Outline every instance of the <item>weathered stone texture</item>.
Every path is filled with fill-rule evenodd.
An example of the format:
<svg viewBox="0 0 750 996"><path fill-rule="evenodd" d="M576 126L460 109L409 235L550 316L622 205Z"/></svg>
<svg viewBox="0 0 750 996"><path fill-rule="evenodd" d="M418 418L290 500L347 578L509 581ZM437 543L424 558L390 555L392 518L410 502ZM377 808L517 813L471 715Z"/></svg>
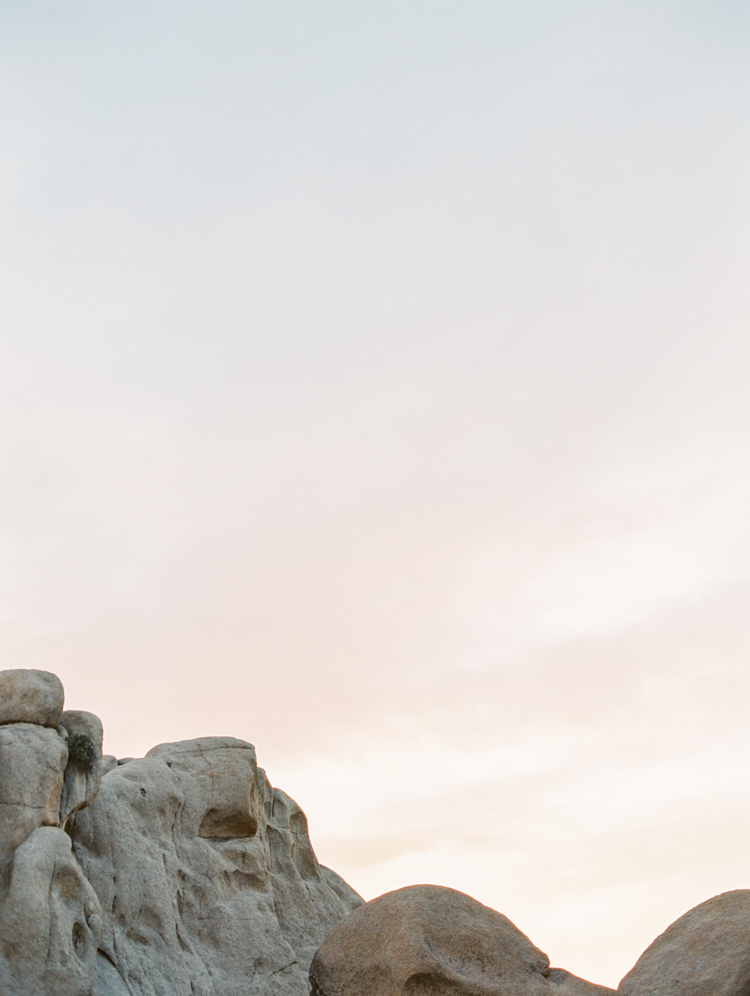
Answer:
<svg viewBox="0 0 750 996"><path fill-rule="evenodd" d="M97 948L102 930L101 909L95 893L71 852L70 838L61 829L42 827L33 831L14 853L10 867L5 868L6 886L0 906L0 993L4 996L90 996Z"/></svg>
<svg viewBox="0 0 750 996"><path fill-rule="evenodd" d="M158 745L142 759L102 756L103 724L91 712L63 711L63 685L48 671L0 671L0 996L311 996L345 996L613 996L614 991L585 981L555 967L507 917L454 890L432 885L408 886L366 904L336 873L319 865L309 839L306 818L295 802L270 784L249 743L218 737ZM740 890L715 897L684 915L655 940L620 984L619 996L750 996L750 891Z"/></svg>
<svg viewBox="0 0 750 996"><path fill-rule="evenodd" d="M18 723L0 726L0 860L10 858L17 847L22 844L34 829L44 826L58 827L60 817L60 805L68 752L64 738L55 730L27 723Z"/></svg>
<svg viewBox="0 0 750 996"><path fill-rule="evenodd" d="M38 670L12 669L0 671L0 724L6 724L24 722L56 729L59 723L64 701L64 690L59 678L52 673Z"/></svg>
<svg viewBox="0 0 750 996"><path fill-rule="evenodd" d="M750 890L735 890L718 895L692 909L677 920L646 949L633 968L621 981L617 991L624 996L750 996Z"/></svg>
<svg viewBox="0 0 750 996"><path fill-rule="evenodd" d="M67 711L62 714L60 725L66 736L66 744L71 745L71 738L85 738L84 743L91 747L91 758L76 758L75 750L71 752L64 776L64 782L60 807L60 825L63 829L72 815L89 805L97 795L101 784L103 767L102 758L103 730L101 720L91 713L80 711Z"/></svg>
<svg viewBox="0 0 750 996"><path fill-rule="evenodd" d="M361 906L331 931L314 957L310 973L313 996L555 996L603 996L614 991L585 982L560 969L550 969L548 958L506 917L462 893L435 885L415 885L392 892Z"/></svg>
<svg viewBox="0 0 750 996"><path fill-rule="evenodd" d="M94 990L96 996L308 996L307 970L314 951L333 925L362 902L336 874L319 866L309 840L304 813L285 794L273 788L257 765L252 745L230 738L206 738L156 747L143 759L131 760L107 771L95 802L75 816L72 826L75 852L103 907L104 928Z"/></svg>

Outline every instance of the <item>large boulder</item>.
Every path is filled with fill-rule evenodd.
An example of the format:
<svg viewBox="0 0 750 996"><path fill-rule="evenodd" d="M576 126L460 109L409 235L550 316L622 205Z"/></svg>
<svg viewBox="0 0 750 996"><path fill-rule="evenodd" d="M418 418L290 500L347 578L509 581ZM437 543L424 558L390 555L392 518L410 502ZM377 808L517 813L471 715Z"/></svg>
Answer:
<svg viewBox="0 0 750 996"><path fill-rule="evenodd" d="M42 827L33 831L17 849L6 872L6 887L0 906L0 993L4 996L91 996L96 954L102 928L101 909L94 891L71 852L71 839L61 829Z"/></svg>
<svg viewBox="0 0 750 996"><path fill-rule="evenodd" d="M631 970L621 981L617 991L624 996L750 996L750 890L735 890L718 895L690 910L676 921L649 946Z"/></svg>
<svg viewBox="0 0 750 996"><path fill-rule="evenodd" d="M308 836L305 815L289 797L272 786L256 762L253 745L231 738L205 738L155 747L145 758L109 766L93 804L77 813L71 825L75 854L102 903L104 926L93 991L100 996L308 996L307 972L314 951L333 926L363 901L338 876L318 864Z"/></svg>
<svg viewBox="0 0 750 996"><path fill-rule="evenodd" d="M55 729L59 724L64 702L64 691L60 678L49 672L30 669L14 669L0 671L0 724L29 723Z"/></svg>
<svg viewBox="0 0 750 996"><path fill-rule="evenodd" d="M23 722L0 726L0 861L9 859L17 847L22 844L34 829L44 826L58 827L60 818L60 807L68 750L64 738L55 730Z"/></svg>
<svg viewBox="0 0 750 996"><path fill-rule="evenodd" d="M385 894L354 911L333 929L316 953L310 971L313 996L592 996L610 994L614 991L588 983L560 969L550 969L549 960L508 918L460 892L433 885L416 885Z"/></svg>

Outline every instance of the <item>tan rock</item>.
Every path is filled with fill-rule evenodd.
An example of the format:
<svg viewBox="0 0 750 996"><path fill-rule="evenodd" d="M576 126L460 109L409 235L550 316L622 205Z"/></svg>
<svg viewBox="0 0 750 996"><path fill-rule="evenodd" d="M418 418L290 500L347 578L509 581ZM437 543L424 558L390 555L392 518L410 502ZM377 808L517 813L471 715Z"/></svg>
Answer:
<svg viewBox="0 0 750 996"><path fill-rule="evenodd" d="M234 738L204 738L196 740L158 745L148 752L147 758L162 758L175 773L184 774L189 778L191 787L180 815L182 836L224 839L254 837L258 831L259 819L257 796L257 764L254 746Z"/></svg>
<svg viewBox="0 0 750 996"><path fill-rule="evenodd" d="M56 729L60 721L64 700L64 690L59 678L50 672L28 669L0 670L0 724L29 723Z"/></svg>
<svg viewBox="0 0 750 996"><path fill-rule="evenodd" d="M273 787L256 763L253 746L232 738L205 738L155 747L145 758L110 767L92 804L77 814L71 828L75 853L102 903L104 923L93 993L102 996L308 996L307 970L314 951L333 926L362 901L336 874L319 866L309 840L305 816L294 802Z"/></svg>
<svg viewBox="0 0 750 996"><path fill-rule="evenodd" d="M62 714L60 725L64 731L69 753L68 762L65 770L60 812L60 825L64 830L73 815L90 804L99 792L102 776L102 754L103 730L101 721L92 713L80 711L67 711Z"/></svg>
<svg viewBox="0 0 750 996"><path fill-rule="evenodd" d="M60 829L44 827L35 830L14 852L7 889L0 904L0 991L3 996L91 996L97 947L102 927L100 906L94 891L85 878L71 851L70 837Z"/></svg>
<svg viewBox="0 0 750 996"><path fill-rule="evenodd" d="M19 722L0 727L0 860L9 858L17 847L22 844L33 830L41 826L55 827L59 825L61 796L68 753L65 741L55 730L32 724Z"/></svg>
<svg viewBox="0 0 750 996"><path fill-rule="evenodd" d="M677 920L648 947L631 970L621 981L617 991L624 996L746 996L750 991L750 890L735 890L718 895L692 909Z"/></svg>
<svg viewBox="0 0 750 996"><path fill-rule="evenodd" d="M273 788L257 765L252 745L228 737L159 745L143 759L102 758L102 724L94 714L62 710L63 694L58 678L45 672L11 671L0 676L0 996L308 996L307 972L313 953L332 926L362 901L335 873L319 866L309 840L305 815L287 795Z"/></svg>
<svg viewBox="0 0 750 996"><path fill-rule="evenodd" d="M587 983L559 969L549 969L549 959L505 916L454 890L432 885L415 885L386 894L358 908L332 930L314 956L310 972L313 996L555 996L593 996L614 991Z"/></svg>
<svg viewBox="0 0 750 996"><path fill-rule="evenodd" d="M591 983L562 969L552 967L548 980L550 984L548 990L550 996L556 993L560 996L602 996L615 994L616 991L610 988Z"/></svg>

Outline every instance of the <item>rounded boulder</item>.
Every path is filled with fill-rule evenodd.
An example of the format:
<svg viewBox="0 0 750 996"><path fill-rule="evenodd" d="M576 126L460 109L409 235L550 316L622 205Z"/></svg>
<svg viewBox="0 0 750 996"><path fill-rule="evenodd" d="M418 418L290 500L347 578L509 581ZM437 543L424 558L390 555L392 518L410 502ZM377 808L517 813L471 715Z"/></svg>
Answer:
<svg viewBox="0 0 750 996"><path fill-rule="evenodd" d="M64 703L64 690L60 678L49 672L30 669L13 669L0 671L0 725L16 723L27 723L55 729L59 725Z"/></svg>
<svg viewBox="0 0 750 996"><path fill-rule="evenodd" d="M560 969L550 969L549 960L508 918L460 892L440 886L417 885L390 892L360 907L334 928L316 952L310 971L313 996L545 996L573 996L579 994L601 994L613 992L578 979Z"/></svg>
<svg viewBox="0 0 750 996"><path fill-rule="evenodd" d="M716 896L690 910L676 921L649 946L619 985L618 992L624 996L747 996L750 992L750 890L734 890Z"/></svg>

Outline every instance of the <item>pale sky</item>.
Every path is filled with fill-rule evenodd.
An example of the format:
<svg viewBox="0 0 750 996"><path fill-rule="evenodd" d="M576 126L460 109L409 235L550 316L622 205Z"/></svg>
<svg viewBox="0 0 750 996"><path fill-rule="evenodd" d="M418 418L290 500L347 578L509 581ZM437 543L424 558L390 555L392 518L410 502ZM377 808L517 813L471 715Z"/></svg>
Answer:
<svg viewBox="0 0 750 996"><path fill-rule="evenodd" d="M161 741L226 734L252 741L270 778L306 809L317 854L367 898L418 881L458 887L509 916L558 966L614 986L654 936L691 906L724 889L750 887L750 392L750 8L733 0L391 0L180 0L7 0L0 14L0 667L44 667L63 678L69 706L101 715L107 752L135 757Z"/></svg>

